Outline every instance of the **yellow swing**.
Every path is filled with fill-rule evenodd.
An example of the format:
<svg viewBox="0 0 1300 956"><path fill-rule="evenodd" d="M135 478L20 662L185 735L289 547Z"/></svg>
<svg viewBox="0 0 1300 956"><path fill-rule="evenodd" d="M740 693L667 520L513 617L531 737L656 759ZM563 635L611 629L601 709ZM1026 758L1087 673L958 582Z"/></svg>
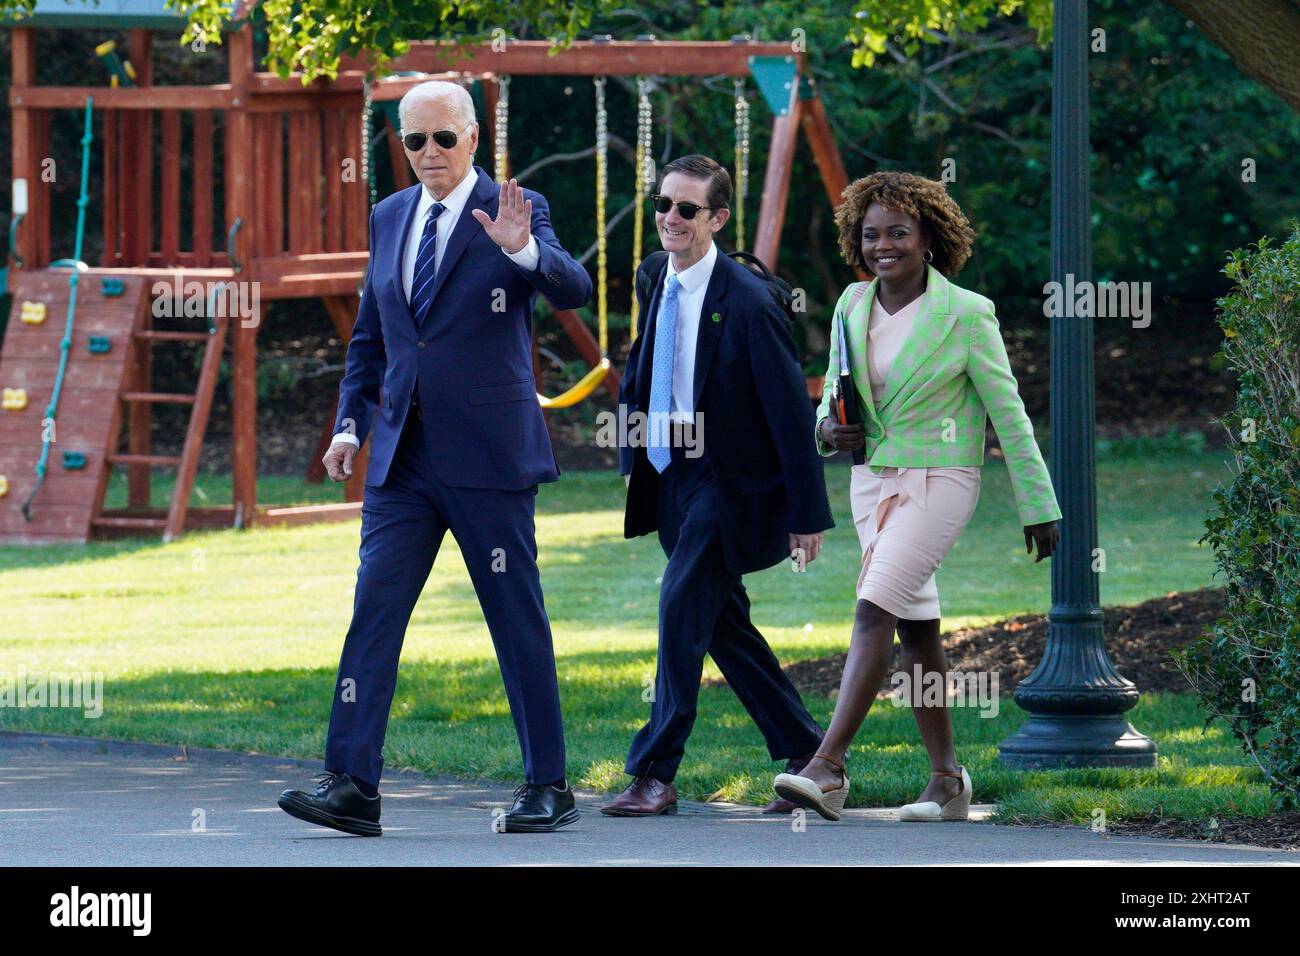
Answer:
<svg viewBox="0 0 1300 956"><path fill-rule="evenodd" d="M545 409L559 409L573 406L587 398L601 384L611 367L608 355L607 301L607 259L606 220L607 178L607 115L605 101L605 76L594 77L596 108L596 172L597 186L596 209L597 251L597 298L599 363L570 388L554 398L549 398L538 393L539 404Z"/></svg>
<svg viewBox="0 0 1300 956"><path fill-rule="evenodd" d="M545 409L559 409L571 407L589 397L605 378L611 367L608 351L606 223L607 169L607 116L605 104L605 76L594 77L596 97L597 228L597 292L599 363L570 388L553 398L537 394L538 403ZM500 76L495 116L495 172L498 183L506 181L507 150L508 98L509 76Z"/></svg>

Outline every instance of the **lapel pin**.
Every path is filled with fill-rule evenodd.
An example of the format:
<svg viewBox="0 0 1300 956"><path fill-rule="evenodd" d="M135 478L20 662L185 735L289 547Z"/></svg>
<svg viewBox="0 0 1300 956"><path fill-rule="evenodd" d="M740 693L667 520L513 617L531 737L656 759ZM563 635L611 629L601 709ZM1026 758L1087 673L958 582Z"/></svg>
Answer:
<svg viewBox="0 0 1300 956"><path fill-rule="evenodd" d="M723 320L719 313L715 312L712 315L712 322L719 323Z"/></svg>

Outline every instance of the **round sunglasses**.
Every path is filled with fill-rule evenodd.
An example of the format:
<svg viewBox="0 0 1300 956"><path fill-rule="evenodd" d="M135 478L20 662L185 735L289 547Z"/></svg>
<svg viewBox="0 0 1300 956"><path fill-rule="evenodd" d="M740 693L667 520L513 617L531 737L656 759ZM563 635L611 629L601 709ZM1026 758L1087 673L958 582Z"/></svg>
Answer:
<svg viewBox="0 0 1300 956"><path fill-rule="evenodd" d="M674 205L676 205L680 216L686 220L692 220L701 209L706 209L713 212L717 207L703 206L688 202L680 202L676 203L668 197L658 194L649 196L653 204L655 211L661 214L668 214Z"/></svg>
<svg viewBox="0 0 1300 956"><path fill-rule="evenodd" d="M431 135L435 144L441 148L447 150L454 149L459 140L457 132L451 129L443 129L431 133L421 132L411 132L403 134L402 141L405 147L412 152L418 152L424 149L426 143ZM469 129L468 125L464 129Z"/></svg>

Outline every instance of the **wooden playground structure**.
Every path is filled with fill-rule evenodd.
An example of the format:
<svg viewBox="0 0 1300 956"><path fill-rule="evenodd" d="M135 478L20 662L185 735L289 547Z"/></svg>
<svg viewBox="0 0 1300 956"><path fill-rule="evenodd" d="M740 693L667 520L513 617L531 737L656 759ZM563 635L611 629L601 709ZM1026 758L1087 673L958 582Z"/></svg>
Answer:
<svg viewBox="0 0 1300 956"><path fill-rule="evenodd" d="M151 0L133 18L129 8L106 23L90 18L11 24L12 177L25 183L27 206L11 231L8 272L13 301L0 359L5 405L0 411L0 543L79 540L115 534L159 534L168 539L187 529L293 523L357 516L365 472L364 448L339 504L286 508L259 507L256 496L257 337L268 303L285 298L318 298L343 343L349 340L366 269L369 184L366 175L340 176L349 159L364 171L363 118L387 112L410 87L435 77L479 86L487 155L503 169L495 122L503 86L511 76L724 76L753 81L774 115L752 251L775 272L798 132L804 131L833 208L848 182L823 109L798 53L788 43L585 40L551 57L547 41L511 41L498 49L419 42L389 67L398 74L371 82L361 62L346 61L335 80L311 84L256 70L251 23L235 23L225 39L229 82L208 86L154 86L151 50L155 31L177 35L184 21ZM49 414L69 297L69 267L51 258L51 189L41 176L54 111L84 111L93 98L94 141L102 156L102 224L103 260L79 268L75 321L56 417ZM36 33L51 26L127 30L133 84L89 87L37 85ZM230 348L232 423L232 504L190 509L188 501L226 338ZM209 313L182 326L156 319L155 282L257 288L253 319ZM163 394L151 389L154 349L186 346L205 349L194 394ZM151 407L162 402L190 406L190 422L180 456L156 456L151 446ZM600 344L575 312L557 312L557 319L593 370L604 361L603 308ZM178 469L170 508L150 508L152 468ZM103 508L111 468L126 469L129 506L115 511ZM390 163L399 189L415 182L397 136L387 136ZM58 442L41 487L32 468L50 441ZM334 411L322 407L319 458L328 444ZM212 156L224 158L224 182L218 202ZM617 395L617 375L611 371L599 384ZM41 438L50 417L57 422L57 439Z"/></svg>

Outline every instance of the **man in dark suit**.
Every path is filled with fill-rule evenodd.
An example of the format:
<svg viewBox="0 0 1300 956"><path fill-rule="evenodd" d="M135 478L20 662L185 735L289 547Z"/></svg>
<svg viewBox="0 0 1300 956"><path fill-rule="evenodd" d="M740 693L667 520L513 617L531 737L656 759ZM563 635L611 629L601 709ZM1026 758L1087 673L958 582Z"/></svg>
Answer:
<svg viewBox="0 0 1300 956"><path fill-rule="evenodd" d="M726 170L707 157L691 155L667 163L655 201L657 233L669 256L661 275L638 280L638 302L647 324L630 351L620 395L619 419L647 421L646 442L620 441L620 471L628 478L625 537L656 531L668 560L660 591L658 664L650 719L633 740L624 770L635 779L603 812L615 816L645 816L676 811L674 779L694 721L704 656L710 654L764 736L771 757L801 767L817 749L822 733L749 616L750 604L741 576L792 558L805 563L817 558L824 530L833 526L819 455L810 437L813 415L787 319L759 277L718 250L713 238L728 220L732 185ZM652 295L642 292L652 277Z"/></svg>
<svg viewBox="0 0 1300 956"><path fill-rule="evenodd" d="M420 183L379 202L370 216L370 264L342 379L334 441L323 461L335 482L350 476L356 451L370 435L371 451L364 492L359 569L352 618L342 652L326 746L325 775L314 793L285 790L278 805L300 819L352 833L378 836L382 750L405 628L447 530L459 544L494 643L522 752L526 780L502 821L505 832L552 830L577 820L577 808L565 778L565 750L552 641L536 564L534 509L538 483L557 480L558 471L534 385L530 335L533 298L540 292L558 309L578 308L588 300L593 285L584 268L559 245L542 195L510 182L499 187L472 161L479 135L472 100L464 87L433 81L409 90L400 106L403 146Z"/></svg>

